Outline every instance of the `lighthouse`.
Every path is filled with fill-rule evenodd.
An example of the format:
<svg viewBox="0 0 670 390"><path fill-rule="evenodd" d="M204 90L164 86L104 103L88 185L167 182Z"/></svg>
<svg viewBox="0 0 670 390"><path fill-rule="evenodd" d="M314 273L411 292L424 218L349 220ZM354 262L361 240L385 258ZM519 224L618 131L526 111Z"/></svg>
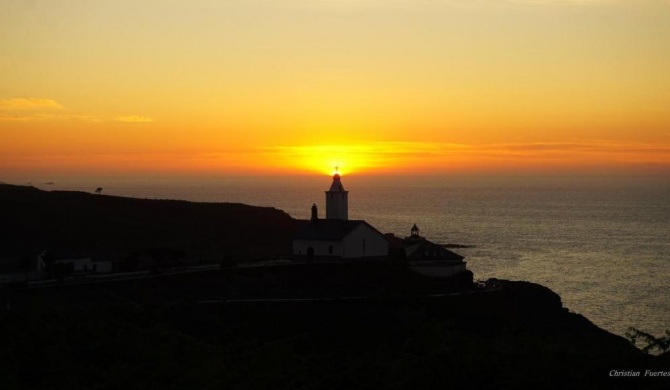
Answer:
<svg viewBox="0 0 670 390"><path fill-rule="evenodd" d="M325 191L326 199L326 215L324 219L319 218L317 206L313 203L311 211L311 219L305 221L295 235L293 241L293 254L295 259L309 263L322 261L326 262L349 261L353 260L366 261L376 260L385 261L388 257L388 242L385 236L370 224L362 220L348 220L348 192L343 187L340 176L336 168L329 191Z"/></svg>
<svg viewBox="0 0 670 390"><path fill-rule="evenodd" d="M331 219L348 220L348 191L344 190L339 173L336 172L333 177L333 181L329 190L325 192L326 196L326 219Z"/></svg>

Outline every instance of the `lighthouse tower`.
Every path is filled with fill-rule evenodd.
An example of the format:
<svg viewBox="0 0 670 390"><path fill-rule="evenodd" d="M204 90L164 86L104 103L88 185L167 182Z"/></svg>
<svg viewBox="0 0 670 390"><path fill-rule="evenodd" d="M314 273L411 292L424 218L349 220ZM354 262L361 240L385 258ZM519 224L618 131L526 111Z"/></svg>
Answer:
<svg viewBox="0 0 670 390"><path fill-rule="evenodd" d="M326 219L333 219L348 220L348 191L345 191L342 185L339 173L336 172L333 177L333 181L329 190L325 192L326 196Z"/></svg>

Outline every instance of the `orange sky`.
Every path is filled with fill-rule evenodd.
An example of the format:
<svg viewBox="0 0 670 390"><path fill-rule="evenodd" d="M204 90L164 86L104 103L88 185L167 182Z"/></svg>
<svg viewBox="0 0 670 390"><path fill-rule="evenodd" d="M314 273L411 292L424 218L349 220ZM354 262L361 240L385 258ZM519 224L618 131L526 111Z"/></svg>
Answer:
<svg viewBox="0 0 670 390"><path fill-rule="evenodd" d="M95 1L42 2L7 0L0 5L0 181L84 175L132 176L329 173L337 164L343 173L426 174L582 174L668 174L670 165L670 2L661 0L620 1L612 0L443 0L421 1L342 0L172 1Z"/></svg>

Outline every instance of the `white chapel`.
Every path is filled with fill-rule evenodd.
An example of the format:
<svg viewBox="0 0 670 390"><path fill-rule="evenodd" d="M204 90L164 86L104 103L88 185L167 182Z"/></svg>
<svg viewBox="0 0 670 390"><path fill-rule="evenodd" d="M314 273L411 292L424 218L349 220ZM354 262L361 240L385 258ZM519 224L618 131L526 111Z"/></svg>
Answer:
<svg viewBox="0 0 670 390"><path fill-rule="evenodd" d="M329 190L325 192L326 196L326 219L319 218L317 204L312 205L310 220L305 222L293 238L293 258L300 260L304 260L308 262L319 261L353 261L386 259L388 255L388 242L382 233L363 220L348 220L348 192L344 188L339 174L335 173Z"/></svg>

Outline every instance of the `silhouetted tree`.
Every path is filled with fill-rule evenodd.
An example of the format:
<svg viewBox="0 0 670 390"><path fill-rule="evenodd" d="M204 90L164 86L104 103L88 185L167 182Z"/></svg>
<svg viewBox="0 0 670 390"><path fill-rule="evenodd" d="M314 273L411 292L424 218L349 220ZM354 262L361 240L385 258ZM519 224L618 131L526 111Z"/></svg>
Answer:
<svg viewBox="0 0 670 390"><path fill-rule="evenodd" d="M102 192L103 188L99 187L95 190L95 193L100 194Z"/></svg>
<svg viewBox="0 0 670 390"><path fill-rule="evenodd" d="M670 330L665 330L666 336L658 338L648 333L642 331L633 327L629 327L627 332L625 334L626 337L635 347L638 340L642 340L646 345L640 349L645 353L649 353L655 351L655 350L661 353L665 353L670 351Z"/></svg>

